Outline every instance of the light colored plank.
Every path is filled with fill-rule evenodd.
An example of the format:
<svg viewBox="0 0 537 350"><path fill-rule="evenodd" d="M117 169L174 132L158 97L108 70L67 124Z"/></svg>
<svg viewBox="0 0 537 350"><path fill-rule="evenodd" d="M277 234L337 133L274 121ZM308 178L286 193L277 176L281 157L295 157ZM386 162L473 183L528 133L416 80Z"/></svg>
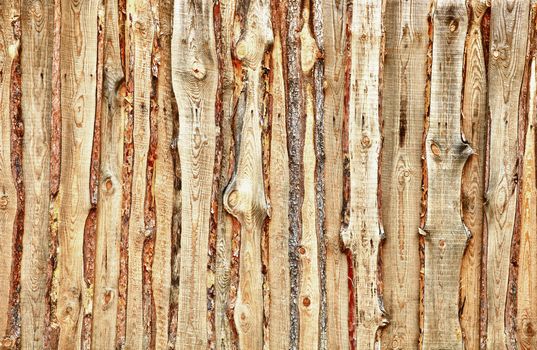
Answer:
<svg viewBox="0 0 537 350"><path fill-rule="evenodd" d="M479 336L480 312L481 263L484 211L484 193L487 123L487 80L481 29L482 19L489 6L486 0L474 0L469 3L471 7L471 15L468 32L466 39L465 78L463 91L462 130L464 136L474 151L467 161L463 170L461 196L463 221L471 235L462 260L459 304L463 306L460 316L461 328L463 333L465 348L469 350L478 350L480 343Z"/></svg>
<svg viewBox="0 0 537 350"><path fill-rule="evenodd" d="M271 147L269 180L270 196L270 206L271 214L268 226L269 253L268 278L270 295L269 306L269 350L289 349L289 339L290 317L289 307L290 293L288 244L289 238L289 221L288 217L289 195L289 177L285 104L285 87L283 75L281 38L279 28L279 21L274 17L278 14L273 13L274 39L272 50L272 79L271 83L272 107Z"/></svg>
<svg viewBox="0 0 537 350"><path fill-rule="evenodd" d="M83 244L85 223L91 208L90 195L89 191L91 158L93 139L96 101L97 31L97 1L62 1L62 22L60 59L61 91L62 142L61 161L61 173L59 189L59 198L58 239L59 243L58 266L58 282L57 317L60 328L58 349L70 349L81 346L81 337L82 321L85 313L91 306L92 290L85 288L84 277Z"/></svg>
<svg viewBox="0 0 537 350"><path fill-rule="evenodd" d="M171 276L171 248L173 197L170 193L174 185L174 173L171 149L174 122L173 118L172 103L173 98L171 68L171 45L173 1L163 0L159 4L159 15L160 33L157 33L158 37L160 64L158 70L158 81L157 92L158 96L157 137L157 144L155 166L155 182L154 186L155 194L156 231L153 266L153 280L152 284L155 309L155 349L168 350L168 334Z"/></svg>
<svg viewBox="0 0 537 350"><path fill-rule="evenodd" d="M24 138L23 163L26 207L24 220L23 257L21 267L21 347L25 349L44 348L45 332L45 322L47 311L46 299L47 287L47 273L49 253L49 196L50 142L51 84L52 63L53 25L54 8L52 3L41 1L23 1L21 14L22 38L25 48L21 51L22 89L22 98L21 102L25 131Z"/></svg>
<svg viewBox="0 0 537 350"><path fill-rule="evenodd" d="M462 222L460 198L461 178L463 167L472 150L461 138L461 97L464 57L464 44L468 21L465 0L446 0L437 2L433 15L433 46L429 126L425 144L428 183L427 194L427 209L424 229L420 232L425 236L425 265L423 349L463 349L462 334L459 321L459 286L461 262L469 233Z"/></svg>
<svg viewBox="0 0 537 350"><path fill-rule="evenodd" d="M524 154L522 160L522 175L520 185L520 248L518 260L519 265L517 291L517 329L516 338L520 349L537 349L537 338L535 330L537 323L537 269L537 239L536 235L537 227L537 194L536 171L536 141L535 129L537 125L537 78L535 70L536 61L535 41L535 25L537 17L537 6L532 4L532 21L533 29L530 36L531 54L531 63L529 69L528 113L526 129Z"/></svg>
<svg viewBox="0 0 537 350"><path fill-rule="evenodd" d="M121 230L121 207L123 191L121 183L121 176L123 161L123 141L125 117L124 106L124 101L126 90L124 83L124 74L122 70L118 23L119 17L117 2L107 0L104 5L104 24L103 69L101 117L101 144L99 198L97 204L97 224L96 241L94 303L92 334L92 348L97 349L115 348L118 295L118 288Z"/></svg>
<svg viewBox="0 0 537 350"><path fill-rule="evenodd" d="M16 106L12 102L16 102L12 93L16 83L14 78L17 73L16 69L19 63L20 39L16 26L20 24L19 20L20 12L20 3L16 1L3 1L0 5L0 131L1 140L0 145L0 238L3 243L0 247L0 310L4 310L0 314L0 338L7 347L15 344L15 339L11 333L12 320L10 316L12 312L11 288L13 277L12 272L15 267L12 254L15 243L14 238L16 234L16 221L18 210L18 205L15 170L12 168L14 160L12 157L14 149L12 140L14 140L12 119Z"/></svg>
<svg viewBox="0 0 537 350"><path fill-rule="evenodd" d="M207 299L207 282L208 241L210 221L210 210L215 154L215 98L218 78L213 16L213 1L195 0L191 2L175 2L172 42L172 68L173 86L179 110L179 122L180 128L178 141L182 180L181 199L183 205L181 217L181 249L179 299L178 312L179 318L176 345L176 349L189 349L208 346Z"/></svg>
<svg viewBox="0 0 537 350"><path fill-rule="evenodd" d="M240 243L239 282L236 301L233 315L239 339L239 349L263 349L263 284L261 252L261 238L268 207L264 187L262 156L262 122L264 115L263 101L265 96L263 70L264 51L273 41L269 2L257 0L249 3L240 37L235 45L235 54L242 64L242 87L235 115L235 136L237 153L233 176L224 194L224 204L227 211L238 219L241 226Z"/></svg>
<svg viewBox="0 0 537 350"><path fill-rule="evenodd" d="M487 298L486 302L487 320L487 349L503 349L508 343L505 314L509 285L508 286L512 237L514 232L517 201L517 165L519 102L522 78L524 70L527 41L530 6L530 0L519 1L493 1L491 6L489 73L490 142L489 149L490 158L488 164L489 172L485 210L487 226Z"/></svg>
<svg viewBox="0 0 537 350"><path fill-rule="evenodd" d="M347 209L348 220L341 232L341 238L352 259L355 336L357 349L375 349L377 331L386 323L378 289L379 285L378 276L379 247L383 234L379 216L378 187L379 158L381 149L381 139L379 101L379 85L383 40L382 18L384 1L361 0L353 2L351 23L350 64L348 100L348 137L349 185Z"/></svg>
<svg viewBox="0 0 537 350"><path fill-rule="evenodd" d="M342 134L344 108L345 72L345 50L347 41L346 28L348 20L347 11L348 1L341 1L327 0L322 3L323 18L324 52L324 74L326 83L324 93L324 135L325 155L326 159L324 180L325 188L325 212L326 218L325 225L326 263L327 333L327 349L348 349L350 344L349 339L348 317L349 307L348 268L346 255L342 252L339 235L341 227L343 200L343 167Z"/></svg>
<svg viewBox="0 0 537 350"><path fill-rule="evenodd" d="M382 332L381 343L382 349L410 349L417 348L419 333L420 276L419 241L418 228L420 224L422 172L422 140L426 102L427 58L429 42L428 31L428 17L431 5L431 0L417 0L411 1L389 0L386 5L385 23L386 31L386 54L383 71L384 75L382 108L384 140L381 166L383 222L386 238L382 251L382 264L385 308L389 316L389 324Z"/></svg>

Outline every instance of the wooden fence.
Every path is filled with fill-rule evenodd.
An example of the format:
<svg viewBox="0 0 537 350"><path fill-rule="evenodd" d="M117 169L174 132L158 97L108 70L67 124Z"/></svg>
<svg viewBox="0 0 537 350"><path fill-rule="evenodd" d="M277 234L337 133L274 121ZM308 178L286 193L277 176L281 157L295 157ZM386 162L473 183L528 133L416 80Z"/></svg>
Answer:
<svg viewBox="0 0 537 350"><path fill-rule="evenodd" d="M537 178L536 171L537 83L537 6L526 0L285 0L0 0L0 349L351 349L537 349Z"/></svg>

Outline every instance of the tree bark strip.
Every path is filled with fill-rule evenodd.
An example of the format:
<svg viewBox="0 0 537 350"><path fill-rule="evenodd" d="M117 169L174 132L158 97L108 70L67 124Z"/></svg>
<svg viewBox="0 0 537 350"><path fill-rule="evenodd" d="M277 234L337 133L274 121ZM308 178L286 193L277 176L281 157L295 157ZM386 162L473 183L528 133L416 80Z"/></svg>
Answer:
<svg viewBox="0 0 537 350"><path fill-rule="evenodd" d="M480 342L479 337L481 274L481 257L483 233L484 207L484 193L487 123L487 79L481 27L483 17L490 5L484 0L475 0L470 3L471 7L468 32L466 40L465 77L463 92L462 121L462 131L465 138L474 151L467 161L463 170L461 196L463 221L471 235L463 257L461 269L461 280L459 304L461 308L460 319L466 349L479 349Z"/></svg>
<svg viewBox="0 0 537 350"><path fill-rule="evenodd" d="M122 196L121 175L123 160L123 128L125 120L124 103L126 88L120 53L118 18L118 5L113 1L105 1L104 16L103 78L102 89L103 97L101 107L101 142L99 197L97 204L97 220L95 268L95 277L92 345L95 349L115 347L116 334L116 317L118 301L118 287L121 232L121 200Z"/></svg>
<svg viewBox="0 0 537 350"><path fill-rule="evenodd" d="M196 0L189 3L176 1L174 9L174 22L172 40L172 67L173 85L179 111L179 154L181 161L182 189L181 193L182 201L181 245L179 305L178 314L179 316L176 349L189 349L193 347L205 347L207 343L208 325L205 310L207 310L207 253L210 218L210 208L215 152L216 123L215 116L215 95L217 87L217 63L213 23L213 3L205 0Z"/></svg>
<svg viewBox="0 0 537 350"><path fill-rule="evenodd" d="M383 221L386 237L382 252L384 295L384 300L390 323L382 333L381 344L383 349L409 349L417 347L419 335L419 273L420 269L418 228L420 223L422 172L421 148L426 106L425 91L427 77L428 29L428 17L431 4L430 0L423 0L411 2L391 0L387 2L385 18L386 34L386 56L384 64L383 115L384 124L383 133L384 140L382 158L382 207Z"/></svg>
<svg viewBox="0 0 537 350"><path fill-rule="evenodd" d="M50 121L51 105L51 89L53 26L54 7L52 3L39 1L31 2L25 1L22 5L21 21L22 43L26 49L21 52L22 76L21 75L22 91L21 106L25 129L23 152L24 183L26 188L25 197L26 205L25 209L23 246L21 270L21 349L44 348L45 332L45 322L47 311L46 299L47 287L47 273L49 250L49 188L50 150L47 146L50 142L51 125Z"/></svg>
<svg viewBox="0 0 537 350"><path fill-rule="evenodd" d="M506 325L506 306L509 286L510 250L515 227L515 214L517 203L518 174L517 158L519 107L519 99L526 52L530 6L528 1L506 2L493 2L491 10L491 35L489 69L489 104L491 116L489 174L485 208L488 240L487 245L487 348L502 348L508 345Z"/></svg>
<svg viewBox="0 0 537 350"><path fill-rule="evenodd" d="M327 349L347 349L350 344L349 340L348 317L349 301L347 279L347 259L341 248L339 235L341 228L341 214L343 206L343 157L342 146L343 108L345 92L345 51L348 39L346 34L347 20L347 9L348 3L344 1L323 1L323 13L324 59L324 75L326 84L324 91L324 139L326 164L324 177L325 193L325 213L326 217L325 228L326 259L327 329Z"/></svg>
<svg viewBox="0 0 537 350"><path fill-rule="evenodd" d="M361 349L375 349L378 330L386 324L382 302L379 292L379 272L378 267L380 243L383 237L383 231L379 215L380 208L378 195L379 185L379 158L381 150L380 101L380 78L383 54L383 38L382 21L384 2L362 0L353 3L350 27L350 64L348 100L348 140L349 180L348 219L340 234L345 247L349 252L353 266L353 281L356 348Z"/></svg>
<svg viewBox="0 0 537 350"><path fill-rule="evenodd" d="M89 188L96 100L96 76L95 71L97 64L97 1L78 2L66 1L62 3L62 29L60 62L61 85L62 142L61 171L59 190L59 225L58 229L59 247L59 283L57 313L60 330L58 347L62 349L81 346L81 331L85 310L91 303L93 290L85 289L83 251L85 223L91 208L91 201Z"/></svg>
<svg viewBox="0 0 537 350"><path fill-rule="evenodd" d="M458 315L460 267L469 232L461 221L460 191L452 190L460 188L462 171L468 156L472 154L472 148L462 140L460 126L461 92L464 56L464 40L467 29L467 11L464 1L444 1L437 3L433 17L433 50L431 84L431 98L429 127L426 140L426 153L428 184L426 222L421 234L425 236L425 272L423 349L463 349L462 335Z"/></svg>

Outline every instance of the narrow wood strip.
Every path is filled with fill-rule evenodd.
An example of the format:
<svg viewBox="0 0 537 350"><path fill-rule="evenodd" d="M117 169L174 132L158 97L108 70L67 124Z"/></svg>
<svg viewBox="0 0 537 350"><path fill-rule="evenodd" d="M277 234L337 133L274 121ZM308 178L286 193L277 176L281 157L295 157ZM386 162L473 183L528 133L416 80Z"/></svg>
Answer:
<svg viewBox="0 0 537 350"><path fill-rule="evenodd" d="M462 222L460 202L460 191L454 189L460 189L462 171L465 163L472 150L461 138L460 120L462 80L464 57L464 42L468 22L465 1L454 0L437 2L433 16L433 48L431 82L431 99L429 123L425 146L428 182L426 222L421 234L425 236L425 271L423 349L463 349L462 335L458 315L460 269L462 258L469 233Z"/></svg>
<svg viewBox="0 0 537 350"><path fill-rule="evenodd" d="M51 105L51 89L54 3L24 1L22 5L21 21L22 41L26 48L21 52L22 74L22 97L21 104L23 118L25 122L25 140L23 153L24 183L27 190L25 196L26 203L24 223L25 233L23 240L23 255L21 267L21 349L45 348L45 322L47 311L46 301L47 283L47 272L49 252L49 189L50 149L46 146L50 144L51 125L50 121Z"/></svg>
<svg viewBox="0 0 537 350"><path fill-rule="evenodd" d="M261 257L261 235L268 208L264 188L262 142L262 122L264 115L263 101L265 92L264 87L263 64L265 49L273 42L272 27L269 18L270 10L268 1L255 1L249 3L247 7L239 2L238 6L242 6L247 9L240 36L235 46L235 54L242 67L242 88L235 116L235 138L236 156L233 176L224 194L224 204L227 211L238 219L241 226L239 276L238 292L234 310L234 319L239 339L239 349L263 349L263 291L261 287L263 282Z"/></svg>
<svg viewBox="0 0 537 350"><path fill-rule="evenodd" d="M429 0L407 1L392 0L387 2L385 18L386 34L386 56L383 70L385 78L383 91L382 112L384 123L384 140L381 165L383 222L386 238L382 251L384 300L390 323L382 333L381 343L382 349L411 349L417 347L419 335L419 276L420 270L418 229L420 222L422 173L421 149L425 115L426 111L425 91L427 78L428 28Z"/></svg>
<svg viewBox="0 0 537 350"><path fill-rule="evenodd" d="M341 239L351 258L353 273L353 288L355 333L356 347L360 349L375 349L378 329L386 324L379 288L378 272L379 247L383 234L379 216L378 187L381 144L379 88L380 84L382 44L382 28L383 2L362 0L352 3L352 17L350 25L350 57L348 115L348 140L349 178L348 219L341 231Z"/></svg>
<svg viewBox="0 0 537 350"><path fill-rule="evenodd" d="M82 341L81 337L82 323L85 309L92 301L91 291L85 288L84 277L83 245L85 222L91 208L91 200L89 191L93 133L95 117L96 96L97 32L96 28L98 1L82 2L66 1L61 3L62 11L61 51L60 56L62 136L61 171L59 190L59 224L58 228L59 256L57 316L60 329L58 348L63 349L81 346Z"/></svg>
<svg viewBox="0 0 537 350"><path fill-rule="evenodd" d="M525 0L514 2L493 2L491 9L491 35L489 69L489 105L491 117L490 136L490 151L488 185L486 192L486 205L485 209L488 241L487 264L487 348L502 348L508 345L506 322L507 321L506 310L509 285L508 286L511 253L510 249L514 232L518 189L517 160L518 139L519 101L522 78L524 70L529 24L530 1Z"/></svg>
<svg viewBox="0 0 537 350"><path fill-rule="evenodd" d="M173 6L173 1L165 0L159 2L159 17L160 31L157 35L160 63L158 70L158 89L157 144L155 166L155 182L154 186L155 196L156 226L156 234L154 251L153 272L153 293L156 312L155 317L155 349L168 349L169 306L171 278L172 228L172 216L174 201L174 196L169 194L174 185L174 172L171 148L173 135L174 117L172 106L173 95L172 88L171 63L171 37Z"/></svg>
<svg viewBox="0 0 537 350"><path fill-rule="evenodd" d="M114 1L106 1L104 5L104 25L103 70L101 116L101 142L99 198L97 205L97 226L96 241L94 302L92 346L96 349L114 348L116 336L116 316L118 301L119 255L121 228L121 200L122 196L121 175L123 160L123 128L125 120L123 101L125 94L124 75L121 64L118 21L118 4Z"/></svg>
<svg viewBox="0 0 537 350"><path fill-rule="evenodd" d="M147 187L147 169L149 160L148 155L150 146L151 76L151 56L154 31L152 10L149 3L127 2L127 19L126 26L130 27L132 56L134 61L132 62L133 104L134 121L133 128L133 153L131 199L128 247L128 289L127 298L125 346L130 349L142 349L148 340L144 337L143 286L143 252L145 240L154 234L154 223L146 220L146 202L148 198Z"/></svg>
<svg viewBox="0 0 537 350"><path fill-rule="evenodd" d="M470 3L471 8L468 33L466 38L465 77L463 92L462 121L462 133L474 151L463 168L461 196L463 221L471 235L462 260L459 304L461 308L460 319L466 349L479 349L480 292L481 284L481 258L483 234L484 206L484 188L486 152L485 152L487 128L487 79L481 28L483 16L490 6L485 0L475 0Z"/></svg>
<svg viewBox="0 0 537 350"><path fill-rule="evenodd" d="M218 82L217 75L217 61L213 23L213 3L206 0L196 0L192 2L175 2L172 42L172 66L173 86L179 110L179 154L181 161L182 188L181 194L183 206L181 228L181 250L179 298L176 349L190 349L194 347L204 347L208 345L207 300L207 253L210 222L212 185L215 156L215 96Z"/></svg>
<svg viewBox="0 0 537 350"><path fill-rule="evenodd" d="M344 0L340 1L322 1L322 13L324 44L324 122L325 168L324 178L325 192L325 235L326 253L327 337L327 349L348 349L349 345L348 312L349 307L348 302L347 259L341 248L339 235L341 226L343 203L343 163L342 140L343 114L345 79L345 55L344 51L347 45L346 29L348 24L347 12L348 2Z"/></svg>

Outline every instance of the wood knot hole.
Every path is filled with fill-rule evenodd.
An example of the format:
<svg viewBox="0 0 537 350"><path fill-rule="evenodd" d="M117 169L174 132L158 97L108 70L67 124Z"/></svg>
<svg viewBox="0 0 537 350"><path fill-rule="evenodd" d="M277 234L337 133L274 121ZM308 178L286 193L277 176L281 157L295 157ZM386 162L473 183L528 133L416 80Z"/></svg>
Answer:
<svg viewBox="0 0 537 350"><path fill-rule="evenodd" d="M304 297L303 300L303 304L305 307L309 307L311 305L311 301L308 297Z"/></svg>
<svg viewBox="0 0 537 350"><path fill-rule="evenodd" d="M7 195L2 195L0 198L0 208L1 210L5 210L6 209L9 202L8 197Z"/></svg>

